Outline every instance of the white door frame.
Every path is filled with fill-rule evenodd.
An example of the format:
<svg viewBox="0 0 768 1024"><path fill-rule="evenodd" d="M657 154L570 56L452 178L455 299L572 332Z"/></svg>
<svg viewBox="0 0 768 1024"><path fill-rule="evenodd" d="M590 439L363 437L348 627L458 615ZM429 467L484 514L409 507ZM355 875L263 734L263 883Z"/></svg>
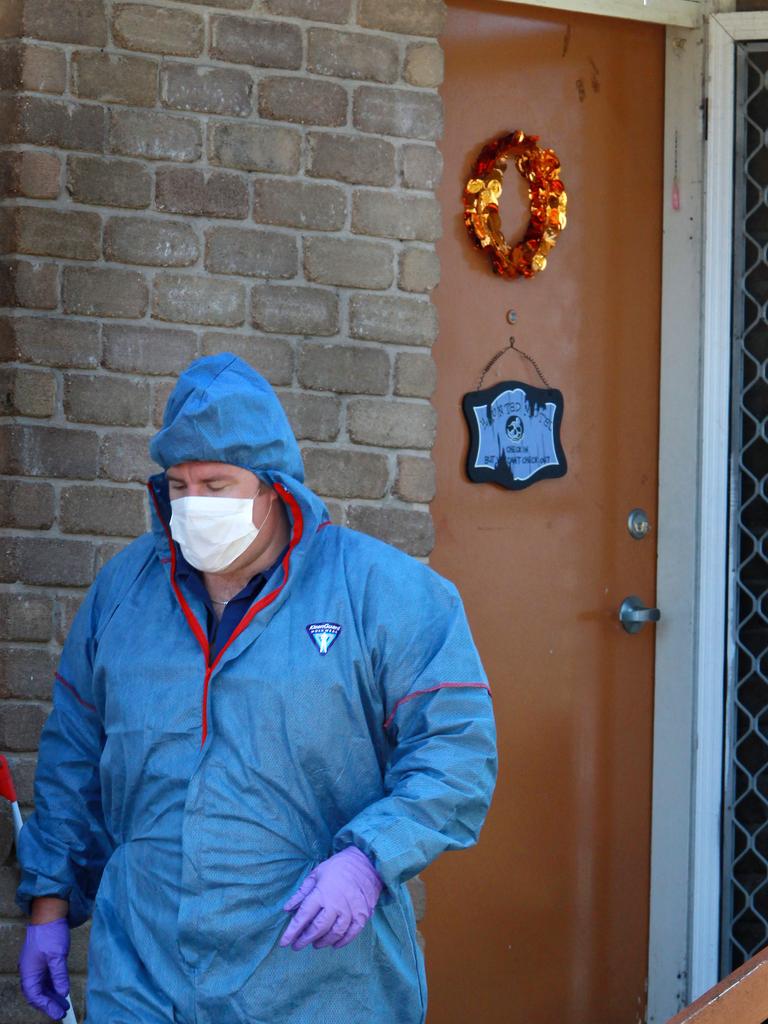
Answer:
<svg viewBox="0 0 768 1024"><path fill-rule="evenodd" d="M525 3L529 6L535 6L574 12L692 28L701 26L708 7L706 0L504 0L513 3Z"/></svg>
<svg viewBox="0 0 768 1024"><path fill-rule="evenodd" d="M678 132L678 161L682 153L677 109L687 105L687 119L693 125L694 82L704 80L708 128L705 144L684 140L691 172L684 177L691 194L691 229L687 245L670 209L665 214L662 338L658 602L663 616L657 636L651 908L648 1023L659 1024L719 979L724 719L723 676L726 654L729 426L730 417L735 46L740 40L768 39L768 12L712 14L702 35L695 33L696 55L681 59L678 31L668 30L667 99L667 153L671 134ZM692 263L686 269L676 262L687 255ZM665 183L670 188L671 172L668 158Z"/></svg>
<svg viewBox="0 0 768 1024"><path fill-rule="evenodd" d="M732 333L731 319L733 267L733 174L735 86L734 40L722 27L725 20L740 20L743 15L721 14L709 18L707 77L708 131L705 154L705 206L704 293L702 333L701 439L696 670L694 804L691 862L691 952L690 997L695 998L720 978L719 944L721 921L722 878L721 873L724 732L724 672L726 661L729 439Z"/></svg>
<svg viewBox="0 0 768 1024"><path fill-rule="evenodd" d="M703 164L704 138L702 108L704 73L705 29L667 29L666 42L660 395L659 482L656 601L662 616L656 629L648 1001L647 1024L661 1024L690 1001L691 839L694 817L695 735L697 560L700 530L697 498L700 476L699 454L702 288ZM671 196L677 175L680 209L674 209Z"/></svg>

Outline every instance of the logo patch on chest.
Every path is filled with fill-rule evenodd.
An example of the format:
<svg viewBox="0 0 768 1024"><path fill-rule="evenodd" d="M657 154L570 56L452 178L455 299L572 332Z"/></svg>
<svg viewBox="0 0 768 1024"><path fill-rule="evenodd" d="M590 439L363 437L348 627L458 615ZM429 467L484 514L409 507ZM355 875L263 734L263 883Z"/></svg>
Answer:
<svg viewBox="0 0 768 1024"><path fill-rule="evenodd" d="M342 627L338 624L328 622L310 624L306 626L307 632L319 651L320 655L326 655L340 633Z"/></svg>

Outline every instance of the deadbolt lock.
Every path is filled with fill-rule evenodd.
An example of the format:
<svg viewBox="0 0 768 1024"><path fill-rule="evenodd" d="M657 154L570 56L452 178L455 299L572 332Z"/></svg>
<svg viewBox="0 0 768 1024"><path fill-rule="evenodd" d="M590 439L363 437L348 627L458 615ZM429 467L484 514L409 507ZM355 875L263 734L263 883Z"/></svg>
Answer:
<svg viewBox="0 0 768 1024"><path fill-rule="evenodd" d="M619 619L625 631L631 634L639 633L647 622L658 622L662 616L658 608L646 608L639 597L633 595L626 598L622 603L619 610Z"/></svg>

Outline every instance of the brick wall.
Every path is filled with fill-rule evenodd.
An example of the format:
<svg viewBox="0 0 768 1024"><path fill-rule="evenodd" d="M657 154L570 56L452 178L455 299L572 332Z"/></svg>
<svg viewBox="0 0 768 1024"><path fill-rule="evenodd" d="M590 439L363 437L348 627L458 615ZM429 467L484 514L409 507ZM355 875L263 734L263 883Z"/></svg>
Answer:
<svg viewBox="0 0 768 1024"><path fill-rule="evenodd" d="M30 806L36 744L48 709L56 654L83 593L104 561L147 526L143 481L152 469L145 450L177 372L196 356L228 349L240 353L275 384L304 450L309 484L328 499L334 517L426 557L434 540L428 505L435 485L432 461L435 312L428 295L440 276L433 245L440 232L440 213L433 191L439 179L441 50L435 40L445 17L441 0L143 0L3 0L0 4L0 246L0 391L5 417L0 429L0 524L5 552L0 560L0 748L10 754L22 802ZM0 1024L40 1019L18 998L15 963L23 925L12 901L15 882L10 816L0 809ZM85 929L77 931L72 965L81 975L85 965Z"/></svg>

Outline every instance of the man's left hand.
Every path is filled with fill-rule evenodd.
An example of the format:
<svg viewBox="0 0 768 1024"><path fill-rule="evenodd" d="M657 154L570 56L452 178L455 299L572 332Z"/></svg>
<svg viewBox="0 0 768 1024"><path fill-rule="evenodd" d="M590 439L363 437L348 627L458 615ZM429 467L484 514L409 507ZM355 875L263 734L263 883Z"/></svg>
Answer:
<svg viewBox="0 0 768 1024"><path fill-rule="evenodd" d="M311 944L317 949L330 946L337 949L351 942L362 930L374 910L383 886L381 879L367 856L354 846L350 846L321 863L307 877L300 887L283 908L286 912L297 911L279 943L283 947L290 945L296 952Z"/></svg>

